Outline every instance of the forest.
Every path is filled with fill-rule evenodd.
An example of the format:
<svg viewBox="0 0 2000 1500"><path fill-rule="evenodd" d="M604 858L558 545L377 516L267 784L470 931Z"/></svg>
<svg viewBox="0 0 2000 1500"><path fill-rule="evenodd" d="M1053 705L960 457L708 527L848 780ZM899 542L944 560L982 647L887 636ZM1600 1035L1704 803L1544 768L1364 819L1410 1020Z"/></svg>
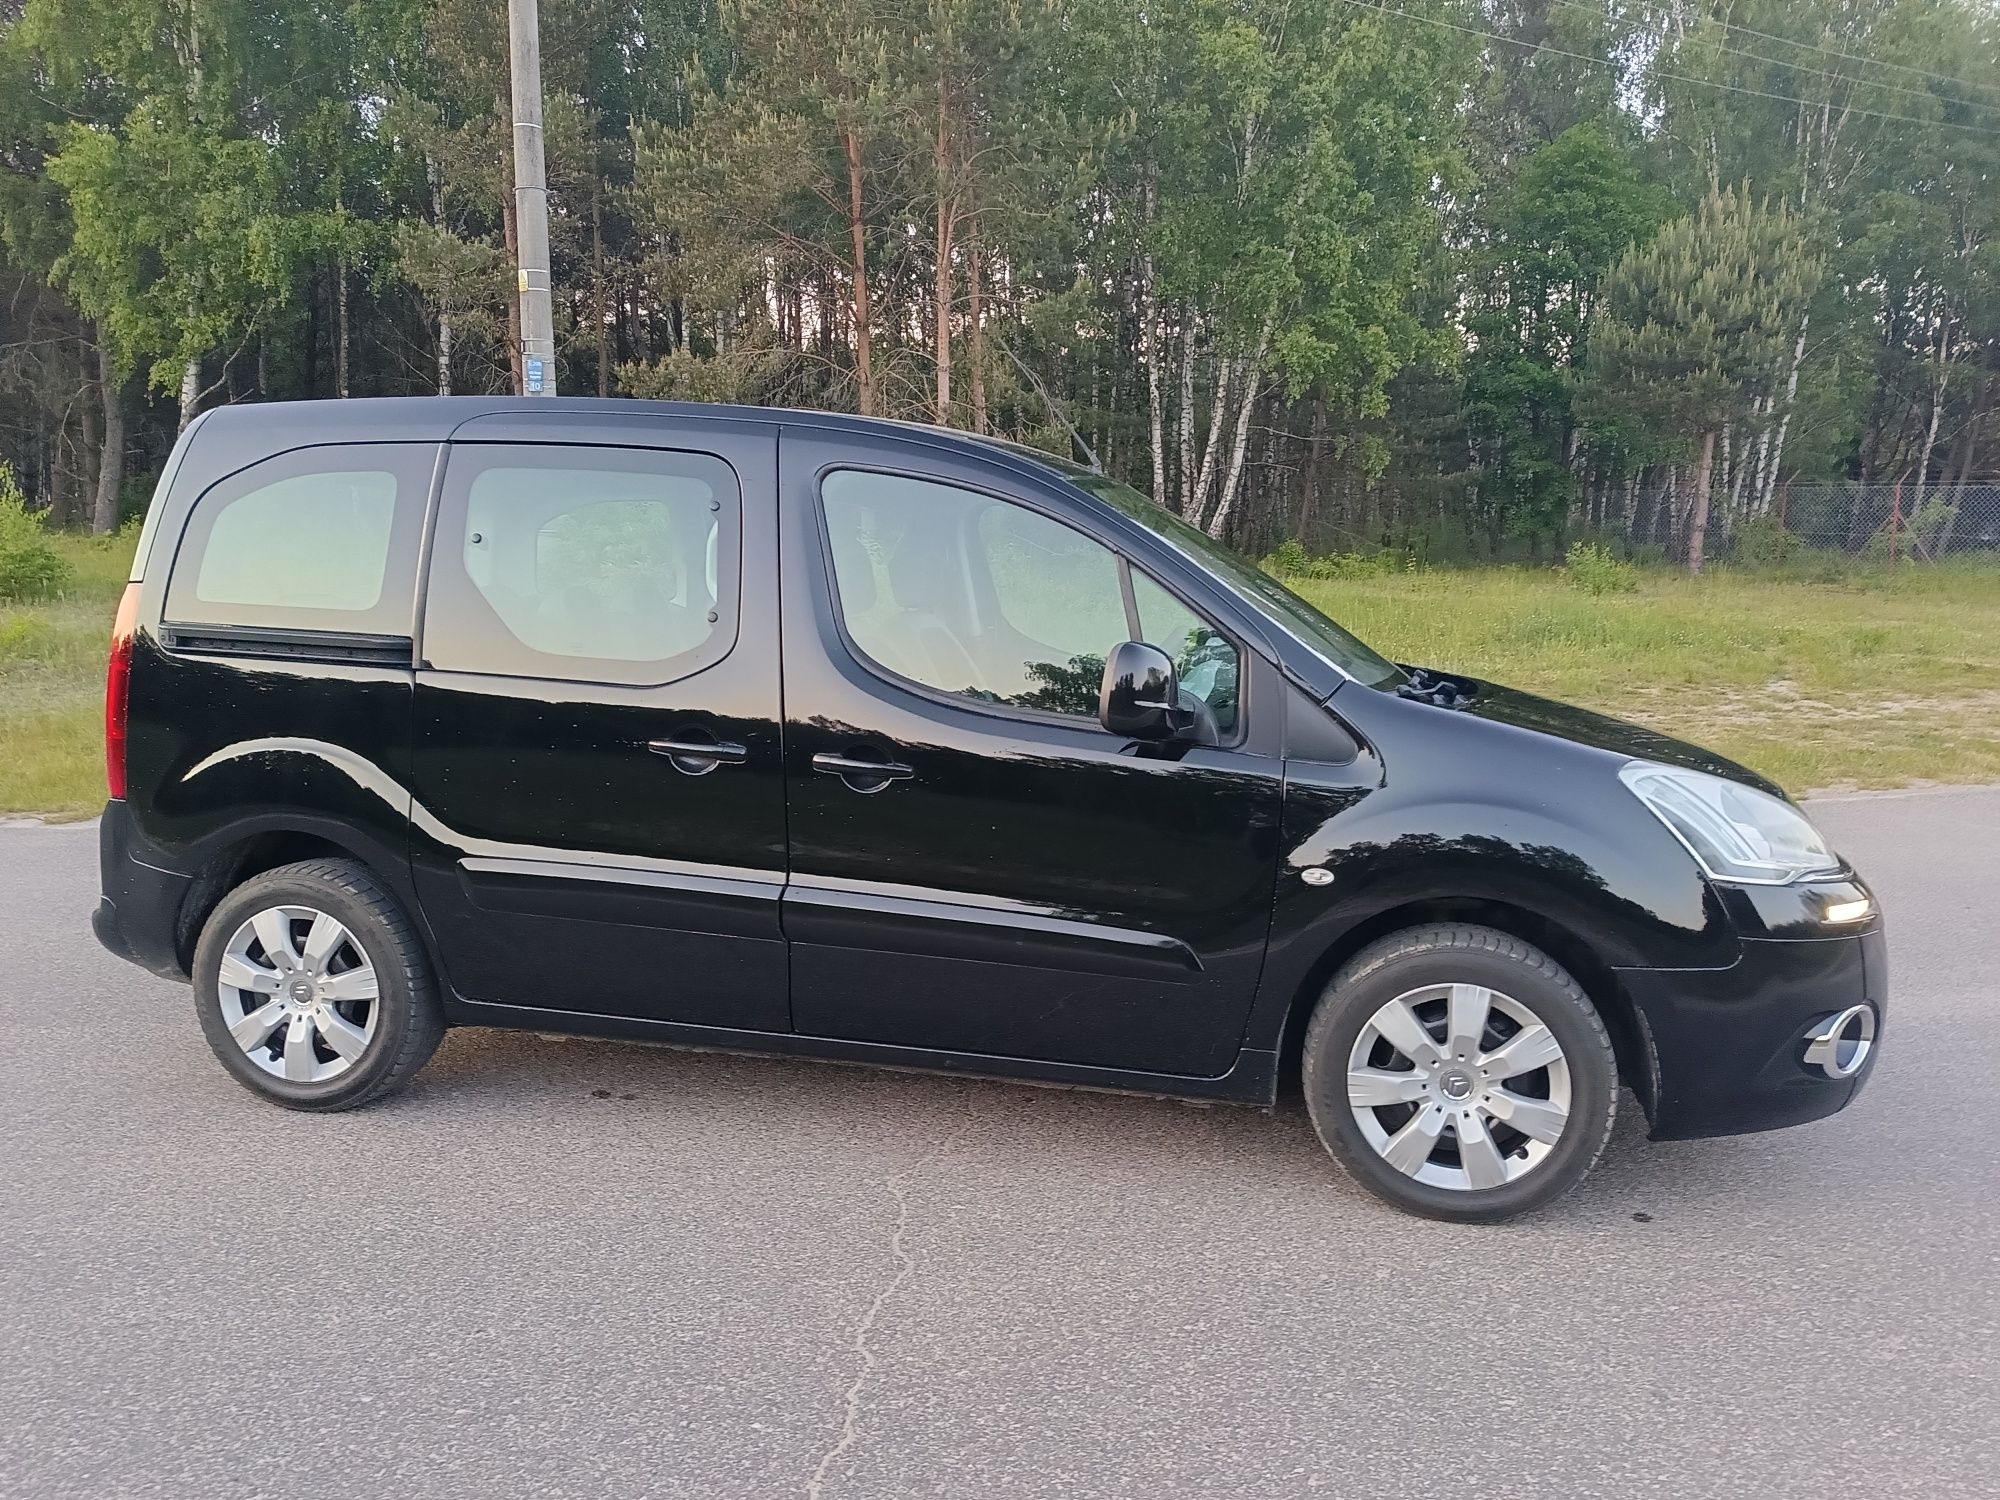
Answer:
<svg viewBox="0 0 2000 1500"><path fill-rule="evenodd" d="M560 392L821 407L945 424L1087 457L1252 555L1381 555L1425 561L1550 557L1579 537L1686 565L1806 540L1851 551L2000 549L2000 6L1956 0L543 0L541 14ZM505 12L498 0L0 0L0 456L29 505L63 528L111 531L136 512L179 428L218 402L506 391L520 387Z"/></svg>

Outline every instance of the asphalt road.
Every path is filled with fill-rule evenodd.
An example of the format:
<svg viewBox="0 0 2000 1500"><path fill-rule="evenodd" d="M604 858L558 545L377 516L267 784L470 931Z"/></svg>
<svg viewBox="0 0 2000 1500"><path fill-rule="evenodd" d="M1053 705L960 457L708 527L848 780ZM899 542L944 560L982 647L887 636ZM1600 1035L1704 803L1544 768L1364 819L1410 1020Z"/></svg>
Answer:
<svg viewBox="0 0 2000 1500"><path fill-rule="evenodd" d="M1990 1496L2000 1490L2000 1004L2000 789L1821 802L1817 815L1875 883L1890 913L1896 993L1885 1053L1865 1098L1833 1121L1757 1138L1650 1146L1630 1119L1584 1189L1536 1220L1497 1228L1456 1228L1396 1216L1338 1178L1296 1107L1256 1111L486 1032L456 1032L406 1096L356 1115L303 1117L260 1104L219 1070L197 1031L186 991L115 962L89 936L96 847L90 828L0 827L0 1488L5 1497L444 1497L1349 1496Z"/></svg>

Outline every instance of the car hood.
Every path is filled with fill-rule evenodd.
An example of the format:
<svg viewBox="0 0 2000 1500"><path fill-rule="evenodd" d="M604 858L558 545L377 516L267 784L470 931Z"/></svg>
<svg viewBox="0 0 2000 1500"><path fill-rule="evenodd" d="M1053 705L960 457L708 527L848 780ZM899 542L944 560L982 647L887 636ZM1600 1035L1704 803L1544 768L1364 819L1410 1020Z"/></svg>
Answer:
<svg viewBox="0 0 2000 1500"><path fill-rule="evenodd" d="M1783 797L1783 788L1733 761L1695 745L1630 722L1482 680L1474 680L1471 702L1462 702L1456 711L1621 755L1709 773Z"/></svg>

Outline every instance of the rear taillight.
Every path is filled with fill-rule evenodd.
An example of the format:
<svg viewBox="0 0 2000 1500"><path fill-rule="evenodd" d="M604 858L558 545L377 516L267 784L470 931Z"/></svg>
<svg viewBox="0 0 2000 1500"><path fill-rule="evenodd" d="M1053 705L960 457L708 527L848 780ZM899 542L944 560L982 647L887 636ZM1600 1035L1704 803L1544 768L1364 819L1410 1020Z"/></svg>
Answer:
<svg viewBox="0 0 2000 1500"><path fill-rule="evenodd" d="M125 799L127 786L126 770L130 675L140 587L139 583L129 583L124 591L114 621L107 669L105 711L105 744L107 785L110 799Z"/></svg>

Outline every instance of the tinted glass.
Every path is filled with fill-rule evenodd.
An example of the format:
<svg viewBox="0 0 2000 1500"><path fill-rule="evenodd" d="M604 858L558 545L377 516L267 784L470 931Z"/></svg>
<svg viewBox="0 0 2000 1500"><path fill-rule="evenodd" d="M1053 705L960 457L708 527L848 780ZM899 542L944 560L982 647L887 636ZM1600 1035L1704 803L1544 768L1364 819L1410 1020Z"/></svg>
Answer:
<svg viewBox="0 0 2000 1500"><path fill-rule="evenodd" d="M1374 688L1392 688L1408 679L1404 672L1288 588L1201 531L1110 477L1051 460L1075 485L1102 499L1191 558L1259 615L1272 622L1352 678Z"/></svg>
<svg viewBox="0 0 2000 1500"><path fill-rule="evenodd" d="M1225 738L1233 734L1238 720L1240 659L1236 647L1209 623L1139 570L1132 570L1134 598L1138 610L1142 639L1166 652L1175 661L1182 694L1202 700L1213 714L1218 733Z"/></svg>
<svg viewBox="0 0 2000 1500"><path fill-rule="evenodd" d="M720 460L705 454L556 446L457 445L451 458L433 551L432 581L425 619L424 659L434 669L642 684L661 684L725 656L735 631L737 488L733 473Z"/></svg>
<svg viewBox="0 0 2000 1500"><path fill-rule="evenodd" d="M191 516L170 579L166 616L172 622L406 635L410 632L415 554L435 451L429 444L333 445L278 455L218 483L201 498Z"/></svg>
<svg viewBox="0 0 2000 1500"><path fill-rule="evenodd" d="M984 702L1095 719L1104 661L1111 648L1128 637L1117 559L1110 550L1073 529L1021 506L935 481L842 470L826 477L823 504L843 619L856 648L879 666L931 688Z"/></svg>

